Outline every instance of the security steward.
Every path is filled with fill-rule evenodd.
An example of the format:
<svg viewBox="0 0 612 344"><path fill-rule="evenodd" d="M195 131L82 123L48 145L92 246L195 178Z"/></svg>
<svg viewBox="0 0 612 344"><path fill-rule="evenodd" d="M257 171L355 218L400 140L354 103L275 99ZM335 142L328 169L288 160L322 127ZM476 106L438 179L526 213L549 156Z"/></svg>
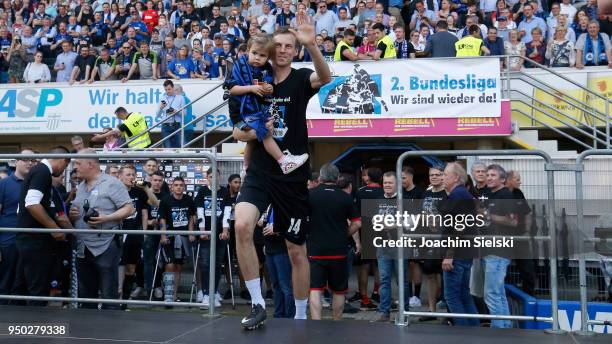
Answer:
<svg viewBox="0 0 612 344"><path fill-rule="evenodd" d="M148 127L145 118L141 113L135 112L128 113L124 107L119 107L115 110L115 114L120 120L124 121L118 127L103 134L94 135L91 141L94 142L104 142L107 136L116 135L123 135L128 143L128 147L134 149L143 149L148 148L151 144L151 139L149 133L145 131L149 128Z"/></svg>
<svg viewBox="0 0 612 344"><path fill-rule="evenodd" d="M338 42L335 52L334 57L334 62L343 61L354 61L367 59L371 59L371 57L366 55L356 53L354 48L355 36L355 32L350 29L346 29L342 40Z"/></svg>
<svg viewBox="0 0 612 344"><path fill-rule="evenodd" d="M456 53L456 57L471 57L485 55L490 55L490 51L483 43L483 41L480 37L480 30L479 26L475 25L471 25L468 29L469 34L460 40L455 43Z"/></svg>
<svg viewBox="0 0 612 344"><path fill-rule="evenodd" d="M374 60L387 59L396 59L397 55L394 43L392 39L386 34L386 30L383 24L377 23L371 26L376 38L376 49L374 52L368 53Z"/></svg>

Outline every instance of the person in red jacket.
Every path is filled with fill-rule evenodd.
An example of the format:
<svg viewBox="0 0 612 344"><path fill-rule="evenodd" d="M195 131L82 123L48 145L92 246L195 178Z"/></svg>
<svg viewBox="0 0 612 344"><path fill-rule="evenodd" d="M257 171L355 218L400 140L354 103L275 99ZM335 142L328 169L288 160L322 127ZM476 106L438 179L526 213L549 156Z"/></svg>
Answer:
<svg viewBox="0 0 612 344"><path fill-rule="evenodd" d="M147 8L143 13L142 17L143 21L146 24L149 35L158 24L159 16L158 12L154 9L154 5L153 1L150 0L146 2L146 6Z"/></svg>

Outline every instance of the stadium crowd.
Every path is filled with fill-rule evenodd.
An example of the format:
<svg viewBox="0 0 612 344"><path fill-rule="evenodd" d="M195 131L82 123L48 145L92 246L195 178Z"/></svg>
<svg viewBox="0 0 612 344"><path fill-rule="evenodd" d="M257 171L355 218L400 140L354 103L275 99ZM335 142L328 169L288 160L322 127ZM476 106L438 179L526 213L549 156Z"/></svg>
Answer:
<svg viewBox="0 0 612 344"><path fill-rule="evenodd" d="M77 272L79 297L121 299L146 299L178 301L178 290L182 266L189 263L196 266L191 296L206 309L213 301L218 308L222 301L232 298L232 289L209 296L210 236L150 235L70 234L71 228L211 231L211 218L216 215L217 227L216 287L223 275L230 284L228 256L235 257L234 208L242 180L239 174L233 174L217 188L217 214L211 214L211 196L212 168L206 171L206 184L201 186L193 197L185 192L185 181L180 177L166 179L158 160L148 159L142 163L142 178L137 178L136 166L129 164L106 164L103 172L97 159L75 158L73 171L65 171L69 159L19 159L14 162L14 170L0 181L0 227L39 227L68 229L66 234L0 233L0 294L44 296L70 296L72 273ZM399 178L394 174L373 166L364 170L360 189L350 174L341 174L335 165L326 164L308 180L311 229L306 243L310 265L310 318L320 319L323 305L332 306L334 319L340 319L344 311L377 310L375 321L389 321L391 310L398 305L392 301L392 279L397 261L377 253L377 259L362 259L364 230L358 208L367 199L396 199L397 182L402 184L405 199L420 202L418 207L431 214L456 211L439 206L444 199L478 200L515 199L515 207L487 205L491 221L502 223L517 232L531 227L533 217L520 189L521 180L518 172L479 162L472 163L470 177L460 162L429 167L427 180L416 182L414 170L407 165ZM421 307L421 295L426 295L426 304L431 312L445 308L454 313L510 314L503 284L511 258L490 255L475 260L459 258L447 253L444 258L407 261L411 280L406 280L406 307ZM295 311L292 289L290 260L284 240L274 231L273 208L261 215L253 239L266 287L263 297L274 300L274 317L293 318ZM534 296L537 278L533 260L515 260L522 281L521 289ZM458 326L478 326L489 322L472 319L452 319L451 323ZM351 269L356 269L358 290L347 298ZM96 153L74 137L73 148L81 153ZM492 320L490 327L511 327L511 321ZM240 297L251 299L241 278ZM57 146L50 153L67 153L68 149ZM64 187L64 172L69 172L70 187ZM102 308L128 308L124 305L103 304ZM367 288L371 271L375 282L372 288ZM45 306L47 302L27 301L31 305ZM421 293L421 280L426 280L427 290ZM82 303L81 307L99 307L94 303ZM72 266L72 251L76 252L76 266ZM420 321L431 321L436 317L422 317ZM35 153L27 148L22 154Z"/></svg>
<svg viewBox="0 0 612 344"><path fill-rule="evenodd" d="M578 1L570 0L380 0L219 0L110 1L70 0L4 0L0 6L0 83L39 82L51 81L89 83L100 80L171 79L209 79L224 76L227 59L234 60L245 52L247 39L259 33L271 34L281 27L298 27L298 18L309 17L316 23L316 43L328 61L367 59L471 56L479 54L496 55L512 54L525 56L539 63L554 67L612 66L612 49L609 36L612 32L612 14L597 7L597 0ZM459 39L473 37L479 40L475 50L464 51L469 44L456 44ZM511 59L510 68L516 70L533 66L519 58ZM301 48L296 61L310 61L308 50Z"/></svg>

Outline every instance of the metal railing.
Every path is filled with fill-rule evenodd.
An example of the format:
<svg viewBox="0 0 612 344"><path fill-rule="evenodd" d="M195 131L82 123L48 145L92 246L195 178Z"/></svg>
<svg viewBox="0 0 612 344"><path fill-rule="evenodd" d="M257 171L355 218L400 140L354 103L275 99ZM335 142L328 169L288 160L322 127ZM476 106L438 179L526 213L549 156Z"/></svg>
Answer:
<svg viewBox="0 0 612 344"><path fill-rule="evenodd" d="M401 176L404 161L410 157L433 156L444 156L448 157L467 156L538 156L544 159L546 164L548 195L547 205L550 210L547 219L550 230L549 237L541 237L544 241L549 241L550 249L551 317L542 317L511 315L491 315L459 313L442 313L414 312L405 310L404 265L404 247L399 247L398 271L399 299L397 325L409 325L409 316L430 316L448 318L469 318L499 320L514 320L551 322L552 330L546 330L550 333L563 333L559 328L558 309L557 269L556 244L556 232L554 208L554 175L555 167L552 163L552 159L546 152L537 150L465 150L447 151L410 151L402 153L396 163L396 175ZM403 214L403 190L402 183L397 184L397 210L399 214ZM399 227L398 236L411 236L403 233L403 227Z"/></svg>
<svg viewBox="0 0 612 344"><path fill-rule="evenodd" d="M213 92L223 86L223 81L209 90L205 92L201 95L197 97L179 109L174 112L176 113L181 112L181 125L180 129L172 133L172 135L167 135L170 137L180 132L181 136L181 146L185 145L184 144L184 129L187 125L184 125L185 119L184 110L188 108L197 102ZM151 131L161 125L174 118L174 114L166 117L154 125L148 128L144 131L133 136L127 141L118 148L126 148L132 142L138 139L142 135L151 133ZM189 123L190 126L197 119L201 120L201 119L205 118L218 109L216 108L198 117Z"/></svg>
<svg viewBox="0 0 612 344"><path fill-rule="evenodd" d="M586 256L585 243L594 241L599 242L604 242L600 239L584 238L579 234L579 245L580 249L579 262L579 277L580 297L581 327L577 334L582 335L592 335L595 333L589 330L588 325L608 325L612 326L612 321L590 320L588 316L587 281L586 274ZM576 192L576 203L577 229L579 233L583 230L584 224L584 204L583 184L584 160L590 156L598 156L607 155L612 156L612 150L607 149L605 150L588 150L581 153L576 160L575 178ZM608 239L607 242L612 242L612 239Z"/></svg>
<svg viewBox="0 0 612 344"><path fill-rule="evenodd" d="M196 230L192 231L184 231L170 230L166 231L156 230L118 230L96 229L65 229L35 228L0 228L0 232L54 233L83 233L90 234L101 233L106 234L187 235L210 235L210 247L209 294L214 298L216 290L215 280L217 228L217 216L211 216L211 228L210 232ZM166 152L134 152L128 155L124 153L76 154L72 153L68 154L0 154L0 160L29 159L88 159L117 160L129 158L138 158L145 159L149 158L181 160L207 159L210 163L213 171L218 170L215 149L207 151L182 153ZM93 303L176 306L185 307L201 307L202 303L182 302L147 301L116 299L97 299L73 297L50 297L19 295L0 295L0 299L9 300L54 301ZM217 174L213 172L212 176L211 199L217 199L217 186L219 182ZM215 315L215 307L214 302L210 302L208 313L211 317ZM216 214L217 202L211 202L211 213Z"/></svg>

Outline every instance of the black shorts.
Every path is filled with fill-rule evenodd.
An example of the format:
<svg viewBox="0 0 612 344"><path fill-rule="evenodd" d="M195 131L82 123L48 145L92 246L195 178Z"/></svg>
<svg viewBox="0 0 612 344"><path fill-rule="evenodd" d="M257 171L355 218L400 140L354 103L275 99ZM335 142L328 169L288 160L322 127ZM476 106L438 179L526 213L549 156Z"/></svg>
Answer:
<svg viewBox="0 0 612 344"><path fill-rule="evenodd" d="M327 285L335 294L345 294L348 290L348 269L347 260L346 257L339 259L310 259L310 290L323 290Z"/></svg>
<svg viewBox="0 0 612 344"><path fill-rule="evenodd" d="M142 246L143 243L142 236L128 235L122 247L122 257L119 265L134 265L138 264L141 258Z"/></svg>
<svg viewBox="0 0 612 344"><path fill-rule="evenodd" d="M439 274L443 273L442 272L442 259L428 259L418 262L421 267L422 273L426 275Z"/></svg>
<svg viewBox="0 0 612 344"><path fill-rule="evenodd" d="M183 265L185 261L185 257L187 256L187 252L183 244L181 247L181 251L180 256L177 256L174 246L176 238L173 236L169 238L170 242L166 245L162 245L161 259L164 264L172 264Z"/></svg>
<svg viewBox="0 0 612 344"><path fill-rule="evenodd" d="M309 224L308 217L309 213L308 192L306 181L302 182L282 182L274 181L269 178L254 173L249 170L247 173L239 193L236 203L246 202L255 205L262 214L271 203L274 210L274 232L282 235L288 241L297 245L301 245L305 243L309 230Z"/></svg>

